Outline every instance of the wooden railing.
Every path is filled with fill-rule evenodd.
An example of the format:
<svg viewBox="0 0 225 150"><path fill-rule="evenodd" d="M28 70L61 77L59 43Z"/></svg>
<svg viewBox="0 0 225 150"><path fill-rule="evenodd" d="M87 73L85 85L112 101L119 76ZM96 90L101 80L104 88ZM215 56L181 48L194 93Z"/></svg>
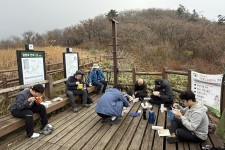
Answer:
<svg viewBox="0 0 225 150"><path fill-rule="evenodd" d="M188 72L180 71L168 70L165 68L163 68L161 72L137 72L136 68L134 66L133 68L129 70L130 69L119 70L119 73L131 73L132 83L120 83L120 84L128 86L132 86L135 83L137 76L142 76L144 75L149 76L153 75L158 76L163 79L167 79L168 81L168 75L174 74L176 75L180 75L187 76L187 82L186 89L191 90L191 70L186 71ZM18 90L26 88L24 87L29 87L32 85L23 85L11 87L8 88L8 83L11 82L15 81L17 79L11 79L7 80L7 79L2 81L3 89L0 90L0 95L3 95L4 99L4 100L8 100L10 98L15 96L15 94L11 95L9 95L9 91L10 92ZM46 83L46 95L48 98L52 98L53 97L53 93L54 85L56 85L62 83L66 81L66 79L60 79L55 81L53 80L53 76L51 72L50 71L47 75L47 80L46 80L40 83ZM181 93L180 92L183 90L172 87L173 91ZM109 74L113 73L113 70L103 70L104 73L105 71L108 75ZM225 107L225 103L223 99L225 98L223 98L221 103L222 109L222 111ZM97 62L95 61L100 61L95 59L96 60L92 62L88 64L92 64ZM109 81L109 84L113 84L113 83ZM60 72L63 72L63 70L60 70ZM18 83L18 78L17 81Z"/></svg>
<svg viewBox="0 0 225 150"><path fill-rule="evenodd" d="M187 89L190 90L191 90L191 70L188 70L188 72L180 71L168 70L167 71L165 67L164 69L163 67L162 72L137 72L136 68L134 66L131 70L125 69L127 70L119 70L119 73L125 73L123 72L130 73L131 73L132 79L132 83L119 83L122 85L126 85L130 86L134 84L136 82L138 74L139 75L144 75L148 76L152 75L161 76L163 80L164 79L168 80L168 75L170 74L183 75L188 77L188 84L186 86ZM103 72L112 73L113 73L113 70L103 70ZM172 89L177 92L181 92L182 90L174 88ZM109 82L109 84L114 84L111 82Z"/></svg>

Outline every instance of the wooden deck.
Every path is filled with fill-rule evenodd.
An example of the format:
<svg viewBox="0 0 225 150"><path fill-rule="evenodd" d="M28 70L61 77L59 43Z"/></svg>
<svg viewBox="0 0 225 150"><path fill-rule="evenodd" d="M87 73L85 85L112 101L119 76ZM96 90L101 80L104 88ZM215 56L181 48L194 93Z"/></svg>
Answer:
<svg viewBox="0 0 225 150"><path fill-rule="evenodd" d="M92 149L97 150L101 150L105 149L108 150L119 149L123 150L127 149L136 150L142 149L145 150L153 149L151 150L188 150L186 149L195 150L200 150L202 145L203 146L206 144L212 145L211 139L208 139L203 145L199 144L185 143L181 142L177 144L167 144L164 137L159 137L156 131L152 130L151 127L152 125L147 122L147 120L143 120L142 116L136 117L131 117L129 114L132 112L136 112L142 109L139 102L135 103L131 103L131 108L129 113L123 116L120 124L112 125L108 123L104 124L101 123L100 118L95 112L96 101L100 98L97 95L93 95L94 104L88 108L80 108L81 110L77 113L73 113L70 108L50 118L49 121L53 126L56 130L50 135L45 136L43 135L36 139L25 138L25 130L23 129L17 133L14 133L11 137L4 141L0 142L0 149L31 150L39 149L42 150L58 150L56 149L63 150L69 149L76 150L83 149L88 150ZM165 127L169 125L167 113L160 113L158 106L153 106L153 109L157 117L156 120L155 125L159 125Z"/></svg>

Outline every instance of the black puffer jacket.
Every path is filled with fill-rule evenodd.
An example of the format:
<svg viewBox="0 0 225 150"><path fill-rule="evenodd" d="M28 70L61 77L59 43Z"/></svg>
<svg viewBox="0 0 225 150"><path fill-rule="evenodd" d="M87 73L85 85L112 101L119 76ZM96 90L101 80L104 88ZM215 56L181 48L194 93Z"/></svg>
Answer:
<svg viewBox="0 0 225 150"><path fill-rule="evenodd" d="M172 89L167 80L163 80L161 85L158 89L157 87L153 90L155 91L159 91L160 93L160 98L163 100L169 100L173 101L174 99L174 95Z"/></svg>
<svg viewBox="0 0 225 150"><path fill-rule="evenodd" d="M85 83L81 80L76 79L74 76L70 76L66 82L66 86L67 90L77 90L77 89L78 84L82 84L83 84ZM80 82L77 84L78 83L75 82Z"/></svg>

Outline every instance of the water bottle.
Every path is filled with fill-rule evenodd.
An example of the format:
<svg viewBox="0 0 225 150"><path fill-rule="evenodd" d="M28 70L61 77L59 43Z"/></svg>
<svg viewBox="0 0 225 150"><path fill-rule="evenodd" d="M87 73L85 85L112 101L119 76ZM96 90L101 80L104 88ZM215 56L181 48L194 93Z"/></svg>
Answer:
<svg viewBox="0 0 225 150"><path fill-rule="evenodd" d="M151 110L149 113L149 117L148 122L152 124L155 122L155 116L154 111Z"/></svg>
<svg viewBox="0 0 225 150"><path fill-rule="evenodd" d="M169 115L169 119L171 122L174 116L173 115L173 114L172 110L170 110Z"/></svg>
<svg viewBox="0 0 225 150"><path fill-rule="evenodd" d="M83 89L86 89L86 83L83 84Z"/></svg>
<svg viewBox="0 0 225 150"><path fill-rule="evenodd" d="M150 109L147 109L146 112L146 118L149 119L149 115Z"/></svg>
<svg viewBox="0 0 225 150"><path fill-rule="evenodd" d="M147 119L146 116L147 109L143 109L143 119L146 120Z"/></svg>

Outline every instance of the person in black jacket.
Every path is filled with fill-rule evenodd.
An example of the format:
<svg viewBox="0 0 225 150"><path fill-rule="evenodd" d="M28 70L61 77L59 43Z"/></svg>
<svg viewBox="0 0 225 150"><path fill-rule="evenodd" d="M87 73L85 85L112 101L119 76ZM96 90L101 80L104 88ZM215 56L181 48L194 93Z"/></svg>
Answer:
<svg viewBox="0 0 225 150"><path fill-rule="evenodd" d="M70 103L73 108L74 113L75 112L78 112L78 110L75 103L75 99L74 95L78 95L81 96L82 102L82 106L87 107L88 107L91 105L87 103L89 98L90 101L91 101L89 97L88 98L88 93L86 89L82 88L83 89L78 89L78 85L80 84L84 85L85 84L82 80L83 72L79 70L73 75L75 76L70 76L66 82L66 93L69 98ZM90 103L92 102L88 102Z"/></svg>
<svg viewBox="0 0 225 150"><path fill-rule="evenodd" d="M167 80L157 79L155 81L155 88L153 90L153 95L151 95L150 103L161 105L159 104L169 104L169 105L173 103L174 95L172 89L169 84Z"/></svg>

